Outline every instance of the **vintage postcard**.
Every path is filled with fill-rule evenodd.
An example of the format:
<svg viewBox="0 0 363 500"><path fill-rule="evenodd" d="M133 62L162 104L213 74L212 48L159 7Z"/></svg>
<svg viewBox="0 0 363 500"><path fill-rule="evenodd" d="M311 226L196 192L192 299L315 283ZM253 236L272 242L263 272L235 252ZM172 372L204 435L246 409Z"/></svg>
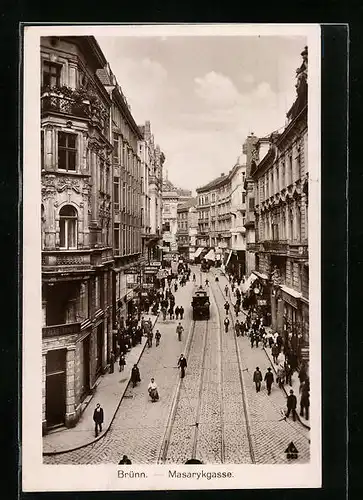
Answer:
<svg viewBox="0 0 363 500"><path fill-rule="evenodd" d="M23 174L24 196L23 300L22 491L59 491L302 488L321 488L320 151L320 26L307 24L141 25L69 25L28 25L24 27L23 78Z"/></svg>

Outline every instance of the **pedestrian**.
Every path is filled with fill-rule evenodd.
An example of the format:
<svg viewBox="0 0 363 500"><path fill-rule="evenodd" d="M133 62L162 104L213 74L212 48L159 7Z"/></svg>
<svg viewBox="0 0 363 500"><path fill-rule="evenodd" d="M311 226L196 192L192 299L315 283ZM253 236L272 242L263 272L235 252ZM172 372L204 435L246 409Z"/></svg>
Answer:
<svg viewBox="0 0 363 500"><path fill-rule="evenodd" d="M255 340L255 334L253 330L251 329L250 337L251 347L252 348L253 348Z"/></svg>
<svg viewBox="0 0 363 500"><path fill-rule="evenodd" d="M292 412L293 420L294 422L296 419L296 413L297 399L295 395L294 396L294 392L291 388L289 396L287 398L287 410L286 417L288 418L290 414L290 412Z"/></svg>
<svg viewBox="0 0 363 500"><path fill-rule="evenodd" d="M113 351L111 351L110 355L110 359L109 374L114 373L114 367L115 359L115 355Z"/></svg>
<svg viewBox="0 0 363 500"><path fill-rule="evenodd" d="M228 296L228 287L226 284L225 289L225 294L227 298Z"/></svg>
<svg viewBox="0 0 363 500"><path fill-rule="evenodd" d="M156 330L155 336L156 342L156 346L158 346L160 342L161 336L161 334L159 330Z"/></svg>
<svg viewBox="0 0 363 500"><path fill-rule="evenodd" d="M239 337L241 328L241 325L238 320L236 320L235 325L235 332L237 337Z"/></svg>
<svg viewBox="0 0 363 500"><path fill-rule="evenodd" d="M179 358L177 366L180 368L181 372L181 378L184 378L185 376L185 370L187 366L187 362L186 359L182 353Z"/></svg>
<svg viewBox="0 0 363 500"><path fill-rule="evenodd" d="M262 374L258 366L256 369L253 376L253 380L255 384L256 388L256 392L260 392L262 379Z"/></svg>
<svg viewBox="0 0 363 500"><path fill-rule="evenodd" d="M162 307L161 311L162 311L163 319L165 322L167 313L167 309L166 307Z"/></svg>
<svg viewBox="0 0 363 500"><path fill-rule="evenodd" d="M290 386L292 386L292 369L290 364L289 363L285 361L285 365L284 366L285 370L286 384Z"/></svg>
<svg viewBox="0 0 363 500"><path fill-rule="evenodd" d="M178 340L181 341L181 337L184 330L184 329L180 322L179 323L176 329L176 332L178 336Z"/></svg>
<svg viewBox="0 0 363 500"><path fill-rule="evenodd" d="M268 394L269 396L271 393L271 387L274 380L273 374L270 367L268 367L267 372L265 375L264 379L266 383L266 386Z"/></svg>
<svg viewBox="0 0 363 500"><path fill-rule="evenodd" d="M193 274L193 282L197 281L196 280L196 276L194 272Z"/></svg>
<svg viewBox="0 0 363 500"><path fill-rule="evenodd" d="M283 388L285 379L285 373L284 368L282 364L279 364L277 370L277 380L276 380L280 388Z"/></svg>
<svg viewBox="0 0 363 500"><path fill-rule="evenodd" d="M157 401L159 398L158 390L157 385L155 382L154 378L151 378L151 380L148 386L148 392L153 402Z"/></svg>
<svg viewBox="0 0 363 500"><path fill-rule="evenodd" d="M310 380L306 379L302 386L300 402L300 416L304 416L305 413L305 419L309 421L309 409L310 403L309 392L310 386L309 381Z"/></svg>
<svg viewBox="0 0 363 500"><path fill-rule="evenodd" d="M209 285L209 281L207 278L205 281L205 286L208 287Z"/></svg>
<svg viewBox="0 0 363 500"><path fill-rule="evenodd" d="M237 301L234 307L236 316L238 317L238 315L240 311L240 306L238 302Z"/></svg>
<svg viewBox="0 0 363 500"><path fill-rule="evenodd" d="M178 305L175 309L175 319L178 320L179 318L179 312L180 310Z"/></svg>
<svg viewBox="0 0 363 500"><path fill-rule="evenodd" d="M229 324L229 320L227 316L224 321L225 333L229 332L228 331Z"/></svg>
<svg viewBox="0 0 363 500"><path fill-rule="evenodd" d="M183 306L179 306L179 309L180 319L183 320L184 310Z"/></svg>
<svg viewBox="0 0 363 500"><path fill-rule="evenodd" d="M227 315L228 315L230 306L227 300L224 305L225 310L226 314Z"/></svg>
<svg viewBox="0 0 363 500"><path fill-rule="evenodd" d="M131 371L131 381L134 387L136 386L138 382L141 382L140 372L139 369L135 363Z"/></svg>
<svg viewBox="0 0 363 500"><path fill-rule="evenodd" d="M174 292L177 292L178 288L177 281L175 281L174 286Z"/></svg>
<svg viewBox="0 0 363 500"><path fill-rule="evenodd" d="M125 464L130 465L132 464L131 460L126 456L128 455L123 455L123 457L121 461L120 459L119 465L123 465Z"/></svg>
<svg viewBox="0 0 363 500"><path fill-rule="evenodd" d="M124 354L120 354L119 363L119 370L121 373L124 369L125 364L126 365L125 355Z"/></svg>
<svg viewBox="0 0 363 500"><path fill-rule="evenodd" d="M283 344L283 340L281 336L281 335L278 334L277 339L276 337L276 341L278 348L278 352L280 355L280 353L282 349Z"/></svg>
<svg viewBox="0 0 363 500"><path fill-rule="evenodd" d="M172 305L171 304L169 310L170 320L172 320L174 316L174 306Z"/></svg>
<svg viewBox="0 0 363 500"><path fill-rule="evenodd" d="M96 407L93 414L93 419L95 423L95 437L99 436L98 435L98 432L102 433L102 426L104 419L104 413L103 409L100 404L101 403L97 403Z"/></svg>
<svg viewBox="0 0 363 500"><path fill-rule="evenodd" d="M148 347L151 348L152 346L153 337L153 333L150 329L147 335L148 343Z"/></svg>
<svg viewBox="0 0 363 500"><path fill-rule="evenodd" d="M277 344L275 342L272 347L271 351L273 358L274 363L276 364L278 363L279 349Z"/></svg>

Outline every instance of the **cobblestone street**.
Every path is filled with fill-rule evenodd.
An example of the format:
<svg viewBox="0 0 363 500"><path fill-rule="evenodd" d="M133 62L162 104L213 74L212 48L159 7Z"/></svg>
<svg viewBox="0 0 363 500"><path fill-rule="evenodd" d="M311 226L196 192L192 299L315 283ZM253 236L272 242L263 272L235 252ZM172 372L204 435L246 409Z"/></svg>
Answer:
<svg viewBox="0 0 363 500"><path fill-rule="evenodd" d="M193 457L205 463L260 463L271 464L289 462L284 451L292 440L300 453L297 462L303 463L309 460L309 432L297 421L285 420L282 413L286 406L286 397L283 391L274 385L270 397L263 386L260 393L256 393L252 378L255 367L259 366L264 376L270 362L262 347L251 348L248 338L235 338L232 320L228 334L221 330L221 323L224 318L223 306L225 298L221 290L225 285L225 278L220 276L220 288L210 273L211 317L209 321L197 321L193 330L190 305L194 284L190 282L176 292L176 304L182 304L187 312L183 321L184 333L181 343L177 339L176 331L177 320L157 321L154 330L159 329L162 335L160 346L145 349L139 364L142 381L135 389L128 387L109 431L100 441L79 450L58 455L44 457L44 463L73 464L118 463L123 454L127 454L135 464L159 463L168 430L169 437L163 463L183 463ZM188 335L190 343L186 376L178 386L180 376L176 365L180 353L185 351ZM153 376L159 388L160 400L153 404L147 394L147 385ZM173 403L175 412L171 414Z"/></svg>

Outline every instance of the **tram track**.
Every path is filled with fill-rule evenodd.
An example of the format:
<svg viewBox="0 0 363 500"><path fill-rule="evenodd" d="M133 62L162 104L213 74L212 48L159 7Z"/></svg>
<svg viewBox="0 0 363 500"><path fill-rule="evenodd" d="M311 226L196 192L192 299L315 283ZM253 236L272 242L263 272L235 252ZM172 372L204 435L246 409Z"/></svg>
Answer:
<svg viewBox="0 0 363 500"><path fill-rule="evenodd" d="M181 391L184 379L179 378L174 394L163 440L159 455L158 462L162 464L167 462L170 445L180 399ZM205 357L207 337L208 327L208 319L202 322L198 322L198 324L204 323L205 327L203 342L203 346L201 354L201 361L202 367L199 379L198 402L195 415L194 431L192 441L191 454L188 458L196 458L199 429L199 423L201 395L203 390L204 370ZM189 330L188 336L184 352L187 360L188 360L192 345L195 340L196 328L197 321L192 320L191 326ZM189 360L187 365L190 366Z"/></svg>
<svg viewBox="0 0 363 500"><path fill-rule="evenodd" d="M251 463L256 463L255 456L252 434L249 411L248 406L248 402L246 392L243 373L244 371L241 358L236 335L235 330L235 322L232 313L228 315L231 319L232 327L233 329L232 334L233 336L235 353L237 361L238 374L241 392L240 390L242 404L243 408L246 431L246 434L248 442L249 454ZM214 297L216 304L219 321L220 329L219 327L221 342L221 346L223 346L224 327L219 310L218 304L216 298ZM216 282L219 291L224 302L225 296L219 282ZM222 356L222 350L221 348L221 358ZM211 286L212 293L214 293L212 288ZM228 297L229 304L230 302ZM223 378L222 381L223 384Z"/></svg>

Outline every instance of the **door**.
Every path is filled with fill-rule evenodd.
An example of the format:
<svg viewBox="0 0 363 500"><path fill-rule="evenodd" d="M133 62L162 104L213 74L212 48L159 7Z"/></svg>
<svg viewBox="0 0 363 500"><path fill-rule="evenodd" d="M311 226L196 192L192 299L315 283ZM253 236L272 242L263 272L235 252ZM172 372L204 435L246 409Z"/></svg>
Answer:
<svg viewBox="0 0 363 500"><path fill-rule="evenodd" d="M97 327L97 352L96 371L96 375L100 374L102 370L102 363L103 343L103 323L100 323Z"/></svg>
<svg viewBox="0 0 363 500"><path fill-rule="evenodd" d="M46 370L46 415L47 427L52 427L63 424L65 423L66 403L66 349L50 351L47 353Z"/></svg>
<svg viewBox="0 0 363 500"><path fill-rule="evenodd" d="M82 400L89 394L90 388L90 335L88 335L83 341L83 383L82 390L83 388Z"/></svg>

